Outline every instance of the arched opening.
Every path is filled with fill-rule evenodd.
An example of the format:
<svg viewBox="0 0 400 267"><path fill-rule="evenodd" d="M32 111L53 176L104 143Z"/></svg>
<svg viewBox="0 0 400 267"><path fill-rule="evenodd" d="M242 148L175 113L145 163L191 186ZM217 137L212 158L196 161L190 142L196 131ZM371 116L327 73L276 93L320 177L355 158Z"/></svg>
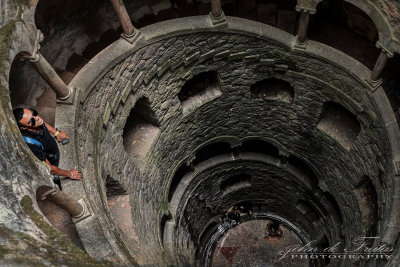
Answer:
<svg viewBox="0 0 400 267"><path fill-rule="evenodd" d="M281 101L289 103L293 103L294 93L294 88L286 81L279 79L274 78L270 78L257 82L250 87L251 93L251 99L276 100Z"/></svg>
<svg viewBox="0 0 400 267"><path fill-rule="evenodd" d="M258 0L254 1L245 1L248 2L254 2L255 15L255 20L259 21L278 28L292 34L295 34L297 29L297 24L299 16L298 12L296 12L295 8L297 4L297 0ZM246 18L253 19L248 17L242 16ZM239 10L239 15L241 12Z"/></svg>
<svg viewBox="0 0 400 267"><path fill-rule="evenodd" d="M211 71L198 74L186 82L180 91L178 97L181 102L183 114L186 114L194 110L204 104L211 101L220 96L221 96L222 92L219 85L219 79L217 71Z"/></svg>
<svg viewBox="0 0 400 267"><path fill-rule="evenodd" d="M317 247L319 247L322 249L320 250L324 252L326 251L327 255L328 255L331 253L325 250L326 249L331 247L328 239L326 235L324 235L324 237L317 243ZM324 257L323 260L324 266L328 265L330 262L330 257L328 256L328 257Z"/></svg>
<svg viewBox="0 0 400 267"><path fill-rule="evenodd" d="M109 175L107 175L105 184L106 190L106 194L108 198L119 195L126 195L127 193L127 192L123 187L120 182L116 180Z"/></svg>
<svg viewBox="0 0 400 267"><path fill-rule="evenodd" d="M106 177L105 184L106 194L108 207L116 227L120 234L128 238L128 239L138 241L138 236L132 225L133 219L132 212L132 208L130 202L130 196L127 191L119 181L108 174Z"/></svg>
<svg viewBox="0 0 400 267"><path fill-rule="evenodd" d="M324 192L324 195L331 205L332 205L334 213L338 216L339 222L341 225L343 221L342 213L340 207L337 202L335 198L328 192Z"/></svg>
<svg viewBox="0 0 400 267"><path fill-rule="evenodd" d="M107 2L96 0L81 1L75 0L68 1L64 0L55 1L49 0L40 0L37 5L35 11L35 22L37 27L44 35L44 40L41 44L40 52L54 68L64 82L68 84L80 69L88 63L96 54L115 41L120 38L121 28L111 4Z"/></svg>
<svg viewBox="0 0 400 267"><path fill-rule="evenodd" d="M397 120L398 124L400 124L400 89L398 85L400 84L400 55L396 53L393 58L389 59L384 71L382 79L383 80L382 85L390 102L393 111Z"/></svg>
<svg viewBox="0 0 400 267"><path fill-rule="evenodd" d="M218 226L218 222L214 221L212 222L211 222L201 234L199 240L199 246L200 248L204 248L210 239L217 230ZM199 259L200 259L201 256L199 248L197 251L196 258Z"/></svg>
<svg viewBox="0 0 400 267"><path fill-rule="evenodd" d="M349 111L341 105L334 102L329 102L325 104L325 108L322 117L317 126L317 128L325 133L334 139L340 144L347 150L350 150L358 135L361 129L361 126L356 116Z"/></svg>
<svg viewBox="0 0 400 267"><path fill-rule="evenodd" d="M205 146L201 148L197 151L195 155L195 159L193 160L193 164L196 165L208 159L222 154L231 153L232 151L231 146L229 143L223 142L215 142L217 143L212 143Z"/></svg>
<svg viewBox="0 0 400 267"><path fill-rule="evenodd" d="M318 41L337 49L356 59L372 70L380 51L374 46L378 38L378 31L373 21L359 8L343 0L324 0L317 5L317 10L316 14L311 16L308 34L308 37L312 40Z"/></svg>
<svg viewBox="0 0 400 267"><path fill-rule="evenodd" d="M184 176L188 173L192 171L192 169L188 166L185 164L179 167L179 168L175 173L171 182L168 195L168 202L170 202L180 182Z"/></svg>
<svg viewBox="0 0 400 267"><path fill-rule="evenodd" d="M313 186L317 186L318 184L318 179L316 175L312 169L307 163L295 156L291 155L287 160L288 164L292 165L294 167L299 170L306 176L312 180Z"/></svg>
<svg viewBox="0 0 400 267"><path fill-rule="evenodd" d="M378 216L378 198L376 190L373 184L371 179L366 175L355 188L353 191L357 199L359 204L362 217L362 221L366 231L366 236L375 236L377 229L376 229L379 217Z"/></svg>
<svg viewBox="0 0 400 267"><path fill-rule="evenodd" d="M164 242L164 234L165 226L167 222L167 221L171 219L171 215L169 214L163 214L161 218L160 225L160 236L161 244L165 243Z"/></svg>
<svg viewBox="0 0 400 267"><path fill-rule="evenodd" d="M47 186L40 186L36 191L36 198L37 204L40 210L50 223L55 228L65 235L70 239L72 243L81 248L84 249L83 245L80 238L75 225L70 214L64 209L59 206L48 199L41 197L46 193L54 189L53 187Z"/></svg>
<svg viewBox="0 0 400 267"><path fill-rule="evenodd" d="M301 200L299 200L296 206L296 209L300 211L310 222L314 222L318 221L321 217L321 214L316 210L314 206L307 201Z"/></svg>
<svg viewBox="0 0 400 267"><path fill-rule="evenodd" d="M258 140L247 140L242 143L241 149L242 152L250 152L263 154L278 158L279 158L279 150L273 145L264 141Z"/></svg>
<svg viewBox="0 0 400 267"><path fill-rule="evenodd" d="M57 102L56 101L56 94L54 91L38 73L32 65L27 60L23 61L21 59L22 54L18 54L13 61L11 66L9 80L9 85L11 104L13 108L31 108L36 110L44 120L51 125L55 125L55 115Z"/></svg>
<svg viewBox="0 0 400 267"><path fill-rule="evenodd" d="M126 124L123 131L123 142L125 151L136 158L143 158L147 153L158 136L160 131L158 127L158 123L154 111L150 108L150 103L147 98L143 97L136 102L129 115L127 119Z"/></svg>
<svg viewBox="0 0 400 267"><path fill-rule="evenodd" d="M232 176L227 179L220 184L220 191L221 191L223 195L229 194L231 192L247 187L251 186L251 175L244 173L241 174Z"/></svg>

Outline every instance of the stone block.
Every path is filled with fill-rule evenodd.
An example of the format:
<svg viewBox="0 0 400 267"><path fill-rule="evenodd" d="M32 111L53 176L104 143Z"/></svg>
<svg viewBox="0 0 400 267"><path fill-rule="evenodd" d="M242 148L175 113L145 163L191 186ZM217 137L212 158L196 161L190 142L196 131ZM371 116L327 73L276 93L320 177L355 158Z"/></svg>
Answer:
<svg viewBox="0 0 400 267"><path fill-rule="evenodd" d="M223 51L219 53L214 56L214 60L218 60L229 56L230 52L230 50L226 50L224 51Z"/></svg>
<svg viewBox="0 0 400 267"><path fill-rule="evenodd" d="M271 66L274 64L274 59L265 58L261 58L263 59L260 59L260 63L264 65Z"/></svg>
<svg viewBox="0 0 400 267"><path fill-rule="evenodd" d="M213 49L209 51L204 54L201 55L199 59L199 63L205 62L206 61L212 58L213 58L214 54L215 56L216 51Z"/></svg>
<svg viewBox="0 0 400 267"><path fill-rule="evenodd" d="M153 78L157 71L158 67L155 63L148 73L144 78L144 83L147 84L148 84L151 79Z"/></svg>
<svg viewBox="0 0 400 267"><path fill-rule="evenodd" d="M230 61L242 59L246 56L246 52L244 51L241 52L233 53L229 55L228 60Z"/></svg>
<svg viewBox="0 0 400 267"><path fill-rule="evenodd" d="M124 104L126 101L126 100L128 97L132 89L132 87L133 87L131 82L128 82L125 86L122 92L122 95L121 100Z"/></svg>
<svg viewBox="0 0 400 267"><path fill-rule="evenodd" d="M273 69L276 71L280 71L285 72L288 70L288 66L283 64L278 64L276 65L275 65Z"/></svg>
<svg viewBox="0 0 400 267"><path fill-rule="evenodd" d="M168 69L171 67L171 64L170 60L167 60L163 65L159 67L157 73L158 77L162 76L167 70Z"/></svg>
<svg viewBox="0 0 400 267"><path fill-rule="evenodd" d="M258 61L260 58L260 54L255 54L253 55L249 55L244 57L244 60L250 62L254 61Z"/></svg>
<svg viewBox="0 0 400 267"><path fill-rule="evenodd" d="M105 109L105 112L103 118L103 126L106 127L108 122L110 118L111 112L112 109L110 104L109 103L108 101Z"/></svg>
<svg viewBox="0 0 400 267"><path fill-rule="evenodd" d="M172 70L175 70L176 69L185 63L185 58L181 57L172 62L171 67Z"/></svg>
<svg viewBox="0 0 400 267"><path fill-rule="evenodd" d="M121 100L121 95L120 91L118 91L112 103L112 112L115 116L116 112L116 111L118 107Z"/></svg>
<svg viewBox="0 0 400 267"><path fill-rule="evenodd" d="M400 160L394 160L393 162L395 169L395 173L396 175L400 175Z"/></svg>
<svg viewBox="0 0 400 267"><path fill-rule="evenodd" d="M188 65L192 63L197 60L200 56L200 51L197 51L197 52L187 57L186 57L185 61L185 65Z"/></svg>

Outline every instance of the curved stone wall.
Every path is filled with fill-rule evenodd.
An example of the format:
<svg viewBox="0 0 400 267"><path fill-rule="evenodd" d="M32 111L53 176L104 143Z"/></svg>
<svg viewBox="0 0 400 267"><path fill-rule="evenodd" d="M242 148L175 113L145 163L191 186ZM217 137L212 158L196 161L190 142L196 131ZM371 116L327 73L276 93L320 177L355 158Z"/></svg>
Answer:
<svg viewBox="0 0 400 267"><path fill-rule="evenodd" d="M166 195L173 172L179 162L192 157L196 148L216 136L231 135L241 138L259 136L276 141L284 153L297 156L309 164L316 172L321 189L334 196L340 208L343 234L349 240L363 232L362 222L354 218L354 210L361 210L352 190L365 175L370 176L378 193L378 200L384 219L390 214L393 173L390 140L379 110L368 88L360 78L367 75L368 71L343 54L320 44L311 42L306 51L291 49L292 36L266 25L234 18L228 18L228 27L210 28L208 16L195 18L196 25L186 31L187 19L182 19L142 28L143 37L133 46L121 39L105 50L93 60L93 66L105 66L97 69L86 66L71 83L82 91L75 111L69 106L62 107L57 116L59 123L67 116L69 123L77 126L78 163L84 166L84 189L95 214L105 214L104 218L99 218L101 228L109 238L114 228L107 210L104 185L106 176L110 175L119 182L130 195L133 218L133 226L141 240L146 240L147 247L141 244L141 251L147 251L147 259L140 252L134 256L141 261L161 259L152 252L161 250L158 231L161 215L167 211ZM138 99L147 98L158 122L159 132L149 150L140 157L130 157L124 152L122 134L128 115ZM363 127L350 149L346 149L336 141L316 128L324 103L330 101L339 103L355 115ZM184 83L196 74L212 70L218 71L222 95L202 105L188 114L184 114L177 96ZM280 73L295 89L293 104L279 101L250 99L250 86L256 82ZM384 231L386 224L382 221L379 225L380 231ZM67 115L75 112L75 122ZM94 80L96 85L87 89Z"/></svg>
<svg viewBox="0 0 400 267"><path fill-rule="evenodd" d="M318 229L324 232L332 243L344 237L346 247L354 237L367 231L362 217L365 212L355 191L368 176L377 193L378 216L377 231L385 243L394 244L398 231L398 163L400 159L398 126L383 89L379 87L373 92L365 82L370 72L358 62L335 50L311 40L305 50L294 47L294 36L263 24L241 19L228 17L226 26L213 27L209 16L198 16L155 24L141 29L141 34L134 43L119 39L92 59L71 82L70 86L76 88L74 105L57 105L56 125L70 133L73 142L61 150L64 167L79 166L85 177L83 182L67 181L65 191L86 203L92 215L75 224L88 254L98 259L112 261L123 265L182 263L195 261L196 240L220 212L238 201L269 200L270 210L288 219L300 229ZM24 244L31 244L29 238L52 245L48 251L67 251L60 261L96 263L90 259L74 253L68 246L58 243L58 236L46 228L39 214L28 210L38 209L34 200L37 187L51 184L51 178L46 167L35 159L21 139L11 112L9 93L7 89L9 71L15 55L22 51L29 52L32 44L20 43L21 34L5 49L11 51L7 58L9 62L1 65L6 74L1 76L2 117L1 148L4 152L0 161L4 195L1 203L4 207L1 216L5 231L10 229L17 234L21 245L15 246L15 251L23 251ZM197 150L221 136L229 136L235 140L232 144L233 158L238 157L239 167L226 163L220 177L229 177L245 167L252 168L255 181L270 183L274 194L267 196L255 186L220 197L214 184L207 180L217 168L202 162L196 166L192 164ZM317 127L327 102L338 103L357 118L361 130L353 143L346 147ZM194 108L184 113L178 95L185 83L198 74L210 71L218 71L220 93L210 98L205 98ZM140 99L146 99L143 109L155 112L151 129L145 127L134 141L140 142L151 140L138 154L127 154L122 138L127 118ZM298 194L296 198L313 198L328 217L326 228L316 227L312 222L298 220L304 215L293 207L293 212L280 212L285 206L273 200L286 194L289 203L297 204L291 193ZM271 77L287 81L294 89L293 103L270 99L252 99L250 87L257 82ZM240 143L249 138L270 140L278 149L281 157L276 159L277 166L271 167L240 155ZM182 164L188 164L198 176L193 179L204 182L197 187L191 184L184 188L180 183L170 204L168 194L175 171ZM288 156L294 156L305 162L316 174L317 182L310 178L311 187L290 176L289 167L283 167ZM121 192L128 204L125 213L132 213L128 227L121 227L115 218L112 200L107 192ZM36 3L31 2L30 10L20 6L20 11L26 10L24 30L34 30L33 15ZM163 232L162 217L173 209L177 209L167 221ZM57 260L38 253L42 261L52 264ZM201 219L196 206L204 207L207 214ZM295 183L282 190L286 178ZM190 193L188 189L196 189L203 200ZM314 238L313 234L303 230L305 238ZM202 172L198 171L203 163L208 168ZM16 20L18 11L9 12ZM15 20L8 33L12 36ZM338 207L329 200L332 195ZM21 30L22 24L17 24L16 31ZM5 239L15 238L4 233ZM113 185L117 187L117 191L110 190ZM14 255L10 259L21 259Z"/></svg>

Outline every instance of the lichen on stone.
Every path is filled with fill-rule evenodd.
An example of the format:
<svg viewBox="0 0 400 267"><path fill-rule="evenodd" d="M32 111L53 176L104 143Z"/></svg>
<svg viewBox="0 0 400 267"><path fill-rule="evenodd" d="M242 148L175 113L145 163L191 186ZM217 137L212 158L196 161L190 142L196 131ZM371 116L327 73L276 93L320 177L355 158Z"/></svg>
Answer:
<svg viewBox="0 0 400 267"><path fill-rule="evenodd" d="M112 266L111 262L100 262L92 258L82 250L76 246L58 231L48 224L40 214L34 210L32 200L29 196L25 195L22 199L20 203L24 211L27 215L45 235L44 242L42 242L25 233L19 232L10 232L3 228L0 228L0 235L8 240L9 240L8 245L0 247L0 257L6 261L28 264L31 266L61 265L72 266Z"/></svg>

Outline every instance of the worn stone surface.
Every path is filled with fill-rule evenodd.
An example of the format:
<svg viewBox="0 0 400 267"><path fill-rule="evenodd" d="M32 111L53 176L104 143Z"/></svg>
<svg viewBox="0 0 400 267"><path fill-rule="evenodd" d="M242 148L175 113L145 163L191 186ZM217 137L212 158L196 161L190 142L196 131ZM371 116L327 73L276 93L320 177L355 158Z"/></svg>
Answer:
<svg viewBox="0 0 400 267"><path fill-rule="evenodd" d="M83 222L88 229L95 225L100 237L113 245L108 254L114 257L114 250L128 258L134 255L138 263L166 264L160 240L160 214L169 212L167 200L169 185L177 165L191 158L197 149L216 137L225 136L263 138L274 142L283 155L296 155L316 171L318 187L335 197L342 222L340 227L332 218L326 226L319 225L317 229L326 229L332 237L341 227L346 240L364 232L369 225L364 217L372 216L371 204L353 190L367 174L376 190L379 222L378 232L384 231L389 213L392 209L393 173L391 153L399 149L390 147L384 123L390 123L379 112L366 86L353 74L326 59L329 55L311 56L299 51L293 51L275 41L236 33L192 32L182 35L164 37L114 61L111 69L103 73L88 97L74 112L68 113L70 121L75 116L77 156L73 153L68 157L77 159L84 171L85 179L83 189L77 195L86 194L97 220ZM1 251L4 264L20 263L25 264L43 262L50 265L60 262L51 256L64 254L62 264L98 264L68 244L60 244L60 238L41 216L31 210L38 210L35 202L27 206L29 198L35 199L35 191L40 185L51 184L51 177L41 163L35 160L20 137L11 113L8 74L19 44L11 42L13 32L19 9L17 2L2 1L1 18L0 137L0 173L2 194L0 220L6 230L1 244L11 245ZM176 248L189 258L194 257L196 239L207 221L223 206L227 207L240 198L243 191L251 198L271 201L270 209L287 217L294 216L276 199L282 195L291 203L298 225L309 224L300 221L301 213L295 209L297 199L309 196L306 187L300 183L289 186L284 181L296 181L287 174L284 167L269 168L253 162L246 162L247 167L254 170L256 187L261 188L261 172L274 178L264 180L273 182L270 195L246 187L218 199L218 187L208 179L217 168L206 170L207 176L201 179L200 196L186 192L181 201L190 203L173 220L186 214L187 219L177 222ZM148 98L161 132L140 159L125 154L122 136L127 117L138 99L143 96ZM338 102L355 115L363 126L351 149L347 151L334 140L316 128L325 101ZM210 70L218 70L222 94L184 114L177 95L185 82L195 75ZM122 227L136 233L128 249L129 236L117 226L108 207L106 192L106 178L110 174L129 196L132 212L132 222ZM273 99L258 101L251 99L250 86L256 82L269 77L282 78L294 87L293 104ZM44 44L43 52L56 67L64 67L73 50L82 53L90 42L90 38L63 40L55 38ZM112 12L101 11L108 19L101 18L93 38L97 40L108 27L103 21L110 21L112 29L119 26ZM27 262L18 255L33 244L40 249L30 249L34 262ZM83 29L72 23L65 33L75 36L83 36ZM385 8L392 23L396 24L396 9L390 9L392 2L386 2ZM152 2L149 6L158 13L164 7ZM398 134L397 123L390 121L391 133ZM32 89L41 83L32 77ZM323 198L320 202L322 206L333 205ZM153 27L154 35L161 34ZM196 213L199 205L203 213ZM226 176L230 176L228 163ZM32 93L35 99L41 94ZM286 38L283 33L278 40ZM33 7L38 1L31 1ZM94 239L93 247L99 239Z"/></svg>
<svg viewBox="0 0 400 267"><path fill-rule="evenodd" d="M220 267L227 266L256 266L268 264L279 267L282 266L297 266L295 267L307 266L307 260L293 260L290 256L281 260L280 252L285 251L290 246L301 245L301 241L289 230L281 225L283 233L282 237L270 237L266 236L266 231L269 221L251 221L239 225L229 230L218 243L212 259L212 266L216 266ZM231 248L236 248L230 253Z"/></svg>
<svg viewBox="0 0 400 267"><path fill-rule="evenodd" d="M384 138L375 138L385 136L384 128L379 119L379 115L365 85L347 74L344 70L319 59L296 52L292 52L271 42L232 34L216 34L208 33L169 38L141 49L110 70L97 84L83 104L78 131L81 135L93 131L98 114L104 112L108 102L112 103L117 92L125 90L126 83L135 80L139 70L147 74L144 82L136 84L125 103L118 108L115 115L110 117L101 135L100 155L99 160L102 177L109 174L121 180L128 192L136 192L136 197L131 197L132 205L133 223L141 240L146 240L147 247L142 245L142 251L147 251L149 256L157 246L155 242L158 238L157 215L154 211L164 202L168 189L169 180L177 163L188 157L203 143L218 136L230 135L240 137L257 136L273 140L287 153L299 156L315 170L322 190L331 192L338 203L345 227L343 233L349 241L363 230L361 219L354 221L354 212L360 209L352 190L364 175L370 176L378 192L380 205L386 201L384 191L390 190L390 148ZM122 134L129 112L141 94L147 97L159 123L160 135L140 162L124 154ZM271 77L271 72L260 61L250 62L242 60L229 61L228 54L236 54L244 51L248 54L262 54L264 58L273 59L275 64L286 64L289 72L282 78L293 86L295 91L292 104L275 100L255 101L251 99L250 86L258 81ZM338 142L316 129L324 105L328 101L338 102L358 117L363 126L350 151L343 148ZM194 75L211 70L218 70L222 95L183 116L181 104L177 96L184 83ZM215 51L215 57L206 61L200 60L189 65L163 71L159 77L153 70L169 61L176 62L200 51L200 59L210 51ZM87 166L86 175L91 177L93 170L89 162L92 155L85 153L95 140L84 136L80 140L80 162ZM183 240L193 240L202 229L207 217L196 226L193 209L187 208L185 218L194 217L188 225L191 229ZM276 203L271 210L282 210L280 204ZM143 55L148 55L150 50L153 56L143 61ZM129 172L122 172L126 165L133 169ZM103 187L91 181L86 182L92 186ZM99 110L99 113L90 113L86 110ZM100 201L91 195L95 204ZM293 200L293 214L297 214ZM217 203L208 206L220 207ZM387 211L383 207L382 217ZM216 214L210 213L208 219ZM297 190L293 187L289 192ZM371 144L377 144L374 149Z"/></svg>

